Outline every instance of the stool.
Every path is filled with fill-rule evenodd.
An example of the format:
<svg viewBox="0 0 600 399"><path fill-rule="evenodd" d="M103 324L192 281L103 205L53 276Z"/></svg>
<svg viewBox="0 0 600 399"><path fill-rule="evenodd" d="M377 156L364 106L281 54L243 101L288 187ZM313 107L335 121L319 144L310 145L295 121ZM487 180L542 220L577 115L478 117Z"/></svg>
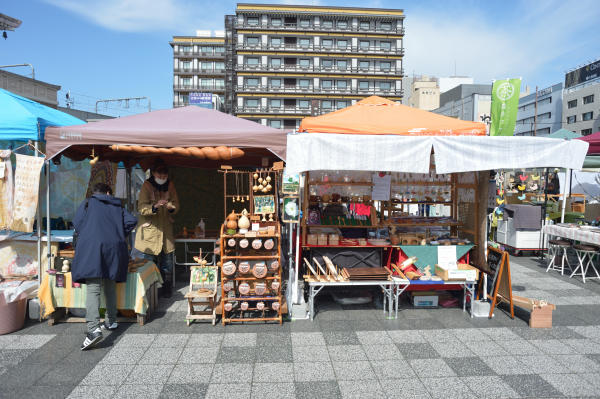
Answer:
<svg viewBox="0 0 600 399"><path fill-rule="evenodd" d="M597 277L587 277L590 278L596 278L600 279L600 275L595 267L593 263L593 257L596 255L600 255L600 250L597 246L575 244L573 247L578 258L579 264L577 268L573 271L570 277L577 275L577 271L581 268L581 274L583 282L584 283L589 266L591 266L595 273ZM585 261L587 256L587 262Z"/></svg>
<svg viewBox="0 0 600 399"><path fill-rule="evenodd" d="M550 257L550 261L546 271L548 272L550 269L560 271L562 276L564 273L564 266L565 260L570 271L572 271L570 264L567 257L567 249L570 248L571 244L569 241L563 240L548 240L549 245L548 256ZM557 255L562 257L561 266L556 265L554 261ZM562 249L562 256L560 254Z"/></svg>

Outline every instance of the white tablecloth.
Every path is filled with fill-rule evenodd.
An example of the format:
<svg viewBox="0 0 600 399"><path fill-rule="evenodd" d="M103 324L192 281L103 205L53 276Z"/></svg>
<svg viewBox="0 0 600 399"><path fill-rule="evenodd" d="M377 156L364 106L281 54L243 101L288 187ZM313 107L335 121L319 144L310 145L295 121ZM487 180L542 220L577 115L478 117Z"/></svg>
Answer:
<svg viewBox="0 0 600 399"><path fill-rule="evenodd" d="M555 225L546 225L543 229L544 233L549 235L561 237L582 242L583 243L588 243L600 245L600 232L595 232L579 229L581 228L575 228L563 227Z"/></svg>

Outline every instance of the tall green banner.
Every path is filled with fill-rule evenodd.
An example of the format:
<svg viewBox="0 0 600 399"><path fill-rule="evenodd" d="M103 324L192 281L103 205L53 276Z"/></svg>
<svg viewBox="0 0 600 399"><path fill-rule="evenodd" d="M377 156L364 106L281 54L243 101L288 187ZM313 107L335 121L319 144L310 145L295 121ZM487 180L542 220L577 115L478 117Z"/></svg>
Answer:
<svg viewBox="0 0 600 399"><path fill-rule="evenodd" d="M518 79L498 80L494 81L492 89L491 119L490 132L490 136L513 136L517 117L521 79L517 78Z"/></svg>

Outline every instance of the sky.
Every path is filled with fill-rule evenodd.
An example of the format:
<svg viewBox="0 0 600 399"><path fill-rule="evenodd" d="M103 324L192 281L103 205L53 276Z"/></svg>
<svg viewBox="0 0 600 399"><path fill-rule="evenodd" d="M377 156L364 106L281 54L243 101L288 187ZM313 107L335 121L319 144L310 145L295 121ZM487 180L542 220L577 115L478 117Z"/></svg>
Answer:
<svg viewBox="0 0 600 399"><path fill-rule="evenodd" d="M23 21L22 25L5 40L0 39L0 65L30 63L35 67L36 79L62 86L59 96L60 105L65 106L65 92L70 91L76 109L93 111L97 100L132 97L150 97L152 109L172 108L173 57L170 42L173 36L194 35L197 29L223 30L224 15L234 14L237 2L226 0L35 0L5 1L0 4L0 12ZM268 3L403 9L405 14L404 67L406 75L452 76L456 74L473 78L475 83L490 84L495 79L522 77L522 92L525 86L542 89L564 81L564 71L600 57L600 43L597 39L597 24L600 17L600 0L561 1L557 0L507 0L499 1L357 0L282 0ZM131 101L127 109L125 102L99 105L99 113L117 116L124 116L147 111L147 103ZM31 70L24 68L8 68L12 72L29 76Z"/></svg>

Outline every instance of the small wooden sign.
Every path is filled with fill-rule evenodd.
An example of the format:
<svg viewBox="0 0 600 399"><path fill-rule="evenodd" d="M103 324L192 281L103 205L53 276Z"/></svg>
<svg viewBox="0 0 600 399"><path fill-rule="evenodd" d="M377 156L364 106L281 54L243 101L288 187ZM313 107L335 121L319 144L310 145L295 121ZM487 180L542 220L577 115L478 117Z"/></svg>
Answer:
<svg viewBox="0 0 600 399"><path fill-rule="evenodd" d="M508 254L504 251L488 246L488 257L487 266L489 270L484 270L484 272L493 276L492 289L492 294L487 297L492 300L489 317L492 318L494 310L499 301L505 301L510 304L511 316L514 320L514 311L512 289L510 273L510 263Z"/></svg>
<svg viewBox="0 0 600 399"><path fill-rule="evenodd" d="M259 215L252 215L251 217L250 215L250 220L253 221L259 221L261 220L261 216Z"/></svg>
<svg viewBox="0 0 600 399"><path fill-rule="evenodd" d="M232 168L232 166L225 165L221 165L221 169L226 170L231 170Z"/></svg>
<svg viewBox="0 0 600 399"><path fill-rule="evenodd" d="M282 161L278 162L274 162L273 164L273 168L271 168L275 171L279 170L283 170L284 168L284 162Z"/></svg>

